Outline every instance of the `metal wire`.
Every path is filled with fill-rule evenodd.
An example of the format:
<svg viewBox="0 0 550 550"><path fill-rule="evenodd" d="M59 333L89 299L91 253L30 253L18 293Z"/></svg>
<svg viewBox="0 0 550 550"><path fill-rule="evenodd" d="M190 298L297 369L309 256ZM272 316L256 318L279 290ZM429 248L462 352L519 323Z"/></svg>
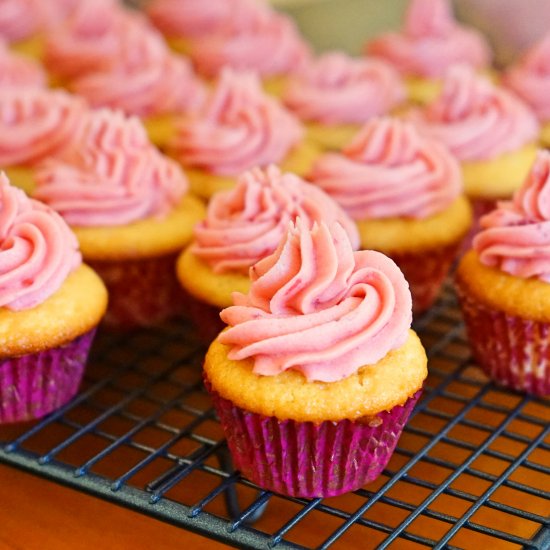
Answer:
<svg viewBox="0 0 550 550"><path fill-rule="evenodd" d="M84 387L77 398L43 420L8 431L0 425L0 461L240 548L398 548L404 540L417 547L444 548L491 547L541 549L550 549L550 521L548 517L550 497L550 409L548 401L517 395L489 384L472 363L451 288L446 288L438 305L414 325L427 348L431 373L422 399L417 406L386 470L378 481L345 497L309 500L285 497L260 490L233 470L216 416L202 387L200 368L204 350L191 326L181 319L157 329L124 335L100 333L91 358ZM272 506L284 511L280 519L269 512Z"/></svg>

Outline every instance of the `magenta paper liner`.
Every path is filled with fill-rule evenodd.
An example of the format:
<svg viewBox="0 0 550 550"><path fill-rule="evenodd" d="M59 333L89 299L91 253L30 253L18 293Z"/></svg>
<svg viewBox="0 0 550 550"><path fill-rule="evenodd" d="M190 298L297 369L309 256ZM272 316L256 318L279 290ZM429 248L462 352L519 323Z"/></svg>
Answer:
<svg viewBox="0 0 550 550"><path fill-rule="evenodd" d="M129 329L139 327L153 326L181 313L184 306L184 296L175 273L175 264L177 256L172 254L158 257L137 260L119 261L86 261L98 274L104 282L109 292L109 305L104 321L106 325L112 328Z"/></svg>
<svg viewBox="0 0 550 550"><path fill-rule="evenodd" d="M185 315L193 324L195 328L195 334L202 342L208 344L214 340L218 335L227 325L221 320L220 315L221 308L201 301L196 298L183 289L184 297L183 311Z"/></svg>
<svg viewBox="0 0 550 550"><path fill-rule="evenodd" d="M413 313L420 314L429 309L437 298L443 283L457 254L460 245L460 241L447 246L416 253L395 253L389 252L388 254L396 263L402 271L409 284L413 302Z"/></svg>
<svg viewBox="0 0 550 550"><path fill-rule="evenodd" d="M64 346L8 359L0 359L0 424L24 421L39 418L57 409L66 403L77 393L83 374L88 355L95 333L93 329Z"/></svg>
<svg viewBox="0 0 550 550"><path fill-rule="evenodd" d="M474 359L489 377L499 384L520 391L541 396L550 395L550 323L540 322L521 318L487 306L469 295L458 279L456 287L469 341Z"/></svg>
<svg viewBox="0 0 550 550"><path fill-rule="evenodd" d="M344 420L336 422L326 421L318 424L311 422L281 421L274 417L267 417L241 409L218 395L205 381L226 436L235 467L246 477L264 489L290 496L310 498L335 496L355 490L377 478L387 464L405 425L422 391L419 391L404 404L378 414L367 422Z"/></svg>

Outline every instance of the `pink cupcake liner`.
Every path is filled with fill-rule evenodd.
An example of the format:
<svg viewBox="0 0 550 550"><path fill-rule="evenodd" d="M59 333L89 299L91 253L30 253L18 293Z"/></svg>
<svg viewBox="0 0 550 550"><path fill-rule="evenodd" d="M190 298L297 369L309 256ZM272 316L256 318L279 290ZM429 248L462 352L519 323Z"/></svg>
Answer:
<svg viewBox="0 0 550 550"><path fill-rule="evenodd" d="M447 246L418 253L388 253L402 271L409 284L413 302L413 313L417 315L423 313L431 307L437 298L446 277L456 257L460 245L460 241Z"/></svg>
<svg viewBox="0 0 550 550"><path fill-rule="evenodd" d="M334 496L355 490L377 478L389 461L405 424L421 394L421 390L403 404L370 418L365 422L345 420L336 422L328 421L319 423L284 420L252 413L238 407L215 392L206 381L226 437L235 468L245 476L262 488L285 495L308 498Z"/></svg>
<svg viewBox="0 0 550 550"><path fill-rule="evenodd" d="M457 279L456 286L467 334L474 359L488 376L498 384L519 391L541 396L550 395L550 323L535 321L508 314L502 311L489 307L470 296Z"/></svg>
<svg viewBox="0 0 550 550"><path fill-rule="evenodd" d="M495 209L499 200L505 200L503 199L492 199L470 198L469 200L472 207L472 224L468 233L464 238L460 247L459 255L461 256L471 248L473 239L480 229L480 221L481 217Z"/></svg>
<svg viewBox="0 0 550 550"><path fill-rule="evenodd" d="M184 295L175 273L175 264L177 255L166 255L153 258L123 261L86 261L101 277L109 292L109 305L104 321L106 325L112 328L127 329L151 326L158 324L181 313L184 306Z"/></svg>
<svg viewBox="0 0 550 550"><path fill-rule="evenodd" d="M39 352L6 359L0 359L0 424L25 421L40 418L64 405L77 393L83 374L88 355L95 333L95 328L65 345Z"/></svg>
<svg viewBox="0 0 550 550"><path fill-rule="evenodd" d="M222 308L200 301L189 293L183 290L185 296L184 301L184 310L185 316L193 323L195 330L195 336L203 343L210 344L226 326L221 319L219 315Z"/></svg>

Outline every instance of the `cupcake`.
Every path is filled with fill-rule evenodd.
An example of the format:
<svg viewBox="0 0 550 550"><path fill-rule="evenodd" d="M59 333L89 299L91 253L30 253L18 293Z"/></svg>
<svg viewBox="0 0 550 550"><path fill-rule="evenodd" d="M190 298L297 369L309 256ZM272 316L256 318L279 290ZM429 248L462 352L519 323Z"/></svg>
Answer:
<svg viewBox="0 0 550 550"><path fill-rule="evenodd" d="M248 272L255 263L274 252L287 231L288 223L299 217L304 225L311 227L315 222L340 223L347 233L353 248L358 249L359 238L356 226L343 210L322 191L293 174L282 172L273 164L266 169L255 168L240 175L234 189L214 194L208 205L205 219L195 226L193 240L177 260L177 271L180 282L193 301L187 305L201 332L209 342L221 329L218 313L221 309L232 305L232 292L247 293L250 283Z"/></svg>
<svg viewBox="0 0 550 550"><path fill-rule="evenodd" d="M0 12L0 38L10 44L10 47L30 57L37 58L41 58L42 44L42 23L39 12L36 8L37 4L36 0L3 0Z"/></svg>
<svg viewBox="0 0 550 550"><path fill-rule="evenodd" d="M107 302L107 294L104 286L92 270L82 263L76 238L61 217L48 207L27 197L22 191L10 185L5 175L0 173L0 424L39 418L62 406L74 396L78 389L96 327L104 314Z"/></svg>
<svg viewBox="0 0 550 550"><path fill-rule="evenodd" d="M444 146L420 135L414 126L397 119L381 118L369 121L342 153L328 153L319 158L308 178L339 203L356 222L360 233L361 248L377 250L391 257L403 272L410 286L415 314L424 312L433 304L471 222L471 209L463 193L460 169L457 162Z"/></svg>
<svg viewBox="0 0 550 550"><path fill-rule="evenodd" d="M550 395L550 153L541 151L522 187L515 194L512 200L500 202L496 209L482 218L480 232L473 240L473 249L464 256L457 269L456 286L473 356L488 376L501 385L535 395Z"/></svg>
<svg viewBox="0 0 550 550"><path fill-rule="evenodd" d="M550 32L545 37L528 51L516 64L505 71L502 81L505 86L512 90L530 106L536 115L541 125L540 142L545 147L550 147Z"/></svg>
<svg viewBox="0 0 550 550"><path fill-rule="evenodd" d="M299 221L288 232L274 254L257 263L251 270L251 286L248 295L235 294L235 305L222 311L221 317L229 326L210 346L204 362L204 379L223 427L236 469L264 489L296 497L328 497L354 490L375 479L387 464L403 428L420 394L426 374L426 355L418 338L411 329L411 299L404 276L389 258L375 251L354 252L346 232L338 225L315 224L312 230Z"/></svg>
<svg viewBox="0 0 550 550"><path fill-rule="evenodd" d="M70 81L67 86L73 92L84 97L94 107L107 107L124 111L128 115L135 115L142 119L147 129L151 141L160 147L166 146L173 133L176 118L197 109L206 97L206 88L197 78L188 60L169 51L162 37L155 32L146 32L138 25L131 25L127 30L121 43L118 55L106 66L87 73Z"/></svg>
<svg viewBox="0 0 550 550"><path fill-rule="evenodd" d="M104 280L111 297L105 321L113 327L130 328L155 324L181 312L181 292L175 274L175 258L191 238L192 228L204 215L202 203L187 193L187 180L177 164L162 155L149 141L139 119L104 109L90 113L77 147L61 158L45 162L37 169L35 196L59 212L73 229L79 241L83 256Z"/></svg>
<svg viewBox="0 0 550 550"><path fill-rule="evenodd" d="M362 125L373 117L386 114L401 104L405 98L405 88L399 75L392 66L381 60L350 57L343 53L333 52L321 56L306 66L303 71L291 77L283 92L282 100L286 107L293 112L305 123L309 138L323 149L340 150L359 130Z"/></svg>
<svg viewBox="0 0 550 550"><path fill-rule="evenodd" d="M30 87L5 87L0 90L0 169L6 172L11 183L29 192L33 190L33 173L34 167L48 157L59 155L72 146L81 127L83 117L88 108L83 100L60 90L55 91Z"/></svg>
<svg viewBox="0 0 550 550"><path fill-rule="evenodd" d="M445 80L443 92L436 100L422 109L413 110L409 117L428 135L444 144L461 163L465 191L473 206L475 220L495 206L496 201L511 198L513 192L519 188L535 157L537 148L538 124L531 109L514 95L494 85L486 79L476 75L468 67L458 66L449 70Z"/></svg>
<svg viewBox="0 0 550 550"><path fill-rule="evenodd" d="M303 128L299 121L273 98L268 96L262 90L258 79L253 73L236 73L230 70L226 70L200 110L178 124L174 137L167 150L184 168L189 178L192 191L197 195L206 199L210 198L215 192L232 188L239 174L256 166L264 167L270 164L278 164L285 170L301 175L309 170L314 159L318 154L317 148L303 141Z"/></svg>
<svg viewBox="0 0 550 550"><path fill-rule="evenodd" d="M468 65L474 70L480 71L487 70L491 62L491 53L487 42L481 33L457 23L453 16L450 0L411 0L405 16L404 27L400 32L388 32L367 43L366 50L368 54L381 57L393 65L406 78L410 101L424 104L432 101L441 90L441 82L447 70L454 64L458 63Z"/></svg>
<svg viewBox="0 0 550 550"><path fill-rule="evenodd" d="M28 87L45 88L47 80L46 74L41 65L34 60L9 49L4 41L0 37L0 89L11 87Z"/></svg>

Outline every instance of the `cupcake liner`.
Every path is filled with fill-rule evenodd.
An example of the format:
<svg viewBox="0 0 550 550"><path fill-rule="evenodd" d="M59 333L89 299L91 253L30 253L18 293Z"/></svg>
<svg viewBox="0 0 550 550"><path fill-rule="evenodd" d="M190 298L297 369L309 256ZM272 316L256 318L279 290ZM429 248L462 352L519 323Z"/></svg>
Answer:
<svg viewBox="0 0 550 550"><path fill-rule="evenodd" d="M419 391L402 405L358 421L343 420L338 422L326 421L319 423L282 420L249 412L218 395L205 380L206 385L211 394L215 408L220 419L235 466L243 475L264 489L290 496L309 498L334 496L355 490L377 478L387 464L405 425L422 391Z"/></svg>
<svg viewBox="0 0 550 550"><path fill-rule="evenodd" d="M500 310L489 307L471 296L457 279L456 287L469 341L474 359L488 376L498 384L519 391L541 396L550 395L550 323L535 321L508 314Z"/></svg>
<svg viewBox="0 0 550 550"><path fill-rule="evenodd" d="M461 241L449 245L416 253L397 253L389 252L388 255L392 258L402 271L409 284L413 302L413 313L417 315L422 313L431 307L438 295L445 279L457 254Z"/></svg>
<svg viewBox="0 0 550 550"><path fill-rule="evenodd" d="M192 323L194 327L196 337L203 343L210 344L226 326L221 319L219 315L222 308L203 302L184 290L184 303L183 310L186 316Z"/></svg>
<svg viewBox="0 0 550 550"><path fill-rule="evenodd" d="M66 345L17 357L0 360L0 424L25 421L40 418L64 405L77 393L83 374L88 355L95 332L95 328Z"/></svg>
<svg viewBox="0 0 550 550"><path fill-rule="evenodd" d="M124 261L86 261L101 277L109 292L109 305L104 321L106 325L112 328L123 329L151 326L162 322L181 313L184 307L184 296L175 273L175 264L177 256L172 254L159 257Z"/></svg>

